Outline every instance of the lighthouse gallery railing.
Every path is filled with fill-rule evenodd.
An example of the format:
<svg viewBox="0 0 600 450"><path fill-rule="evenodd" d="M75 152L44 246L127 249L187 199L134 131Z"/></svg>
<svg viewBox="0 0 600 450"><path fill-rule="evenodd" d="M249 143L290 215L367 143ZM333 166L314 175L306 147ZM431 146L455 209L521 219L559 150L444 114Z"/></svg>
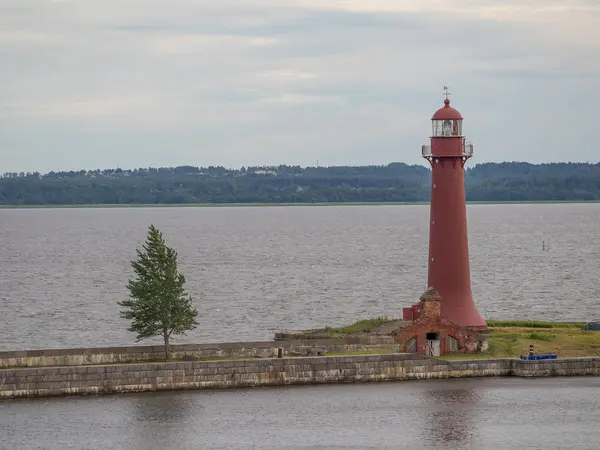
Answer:
<svg viewBox="0 0 600 450"><path fill-rule="evenodd" d="M469 157L473 155L473 145L474 144L470 143L463 142L462 152L462 156L469 156ZM423 145L422 148L422 156L425 157L429 157L433 156L432 154L431 145Z"/></svg>

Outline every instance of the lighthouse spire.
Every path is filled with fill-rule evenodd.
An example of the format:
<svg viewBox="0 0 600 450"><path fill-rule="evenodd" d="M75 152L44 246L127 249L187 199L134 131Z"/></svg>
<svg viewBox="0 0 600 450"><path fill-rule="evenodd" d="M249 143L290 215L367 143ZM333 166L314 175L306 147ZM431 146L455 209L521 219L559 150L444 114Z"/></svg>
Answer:
<svg viewBox="0 0 600 450"><path fill-rule="evenodd" d="M446 84L443 88L444 90L444 94L445 100L449 100L450 95L449 88Z"/></svg>

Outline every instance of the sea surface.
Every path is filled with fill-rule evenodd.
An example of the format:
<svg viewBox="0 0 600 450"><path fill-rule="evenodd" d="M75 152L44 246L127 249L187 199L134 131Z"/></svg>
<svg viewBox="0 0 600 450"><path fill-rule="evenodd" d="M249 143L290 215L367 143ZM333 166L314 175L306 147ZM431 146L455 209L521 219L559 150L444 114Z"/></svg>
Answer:
<svg viewBox="0 0 600 450"><path fill-rule="evenodd" d="M424 205L350 206L143 208L0 209L0 350L131 345L135 337L127 331L127 323L119 317L117 301L127 297L126 283L133 274L130 264L151 223L163 231L166 241L178 251L181 270L187 278L187 288L199 309L199 328L175 342L209 342L271 339L276 330L323 326L340 326L364 317L400 316L402 308L417 300L426 287L429 207ZM473 292L478 307L487 319L600 320L600 285L598 278L600 263L600 204L480 204L467 206Z"/></svg>
<svg viewBox="0 0 600 450"><path fill-rule="evenodd" d="M354 385L326 385L310 387L265 388L135 394L116 396L0 401L0 448L8 450L171 450L398 450L490 450L589 450L598 448L600 413L600 378L549 378L543 379L493 378L411 381Z"/></svg>

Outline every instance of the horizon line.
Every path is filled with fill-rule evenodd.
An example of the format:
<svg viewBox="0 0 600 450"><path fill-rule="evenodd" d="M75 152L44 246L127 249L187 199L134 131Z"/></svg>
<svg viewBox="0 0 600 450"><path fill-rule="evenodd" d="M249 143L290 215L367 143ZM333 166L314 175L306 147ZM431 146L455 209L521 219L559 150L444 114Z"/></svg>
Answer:
<svg viewBox="0 0 600 450"><path fill-rule="evenodd" d="M201 169L204 168L218 168L230 171L239 171L250 168L257 169L274 169L282 167L296 167L302 169L322 169L335 168L386 167L398 164L413 167L420 166L430 170L429 164L411 164L400 161L394 161L387 163L377 164L317 165L313 166L309 165L303 166L299 164L272 164L242 165L238 167L219 165L195 165L187 164L167 166L153 165L144 167L126 168L119 167L86 169L82 168L77 170L71 169L57 169L44 172L38 171L7 171L0 174L0 178L6 178L6 176L16 174L17 176L28 175L39 175L43 176L53 173L71 173L105 171L110 170L128 172L140 170L162 169L191 168ZM569 164L584 165L600 165L600 159L598 162L582 161L557 161L535 163L527 161L503 161L499 162L491 161L477 163L465 169L468 170L480 165L521 164L525 164L534 166L553 165L565 165Z"/></svg>

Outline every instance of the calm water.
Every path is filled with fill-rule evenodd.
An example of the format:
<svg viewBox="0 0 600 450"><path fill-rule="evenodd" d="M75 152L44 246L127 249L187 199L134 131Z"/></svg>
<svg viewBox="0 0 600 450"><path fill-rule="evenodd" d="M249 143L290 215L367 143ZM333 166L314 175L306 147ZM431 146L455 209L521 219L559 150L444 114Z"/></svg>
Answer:
<svg viewBox="0 0 600 450"><path fill-rule="evenodd" d="M8 450L61 450L68 449L137 450L256 449L317 450L336 449L377 450L392 449L553 450L576 449L587 450L598 448L600 413L600 378L529 379L483 379L403 382L379 384L220 391L204 391L43 400L0 402L0 448Z"/></svg>
<svg viewBox="0 0 600 450"><path fill-rule="evenodd" d="M277 329L346 324L360 318L382 315L399 316L403 307L416 300L426 286L428 206L341 206L337 207L260 207L0 210L0 350L131 344L133 340L119 316L116 302L127 295L125 285L132 272L129 264L152 222L163 231L169 244L179 251L181 268L188 280L187 287L200 308L199 328L178 342L268 340ZM600 320L600 285L597 281L600 253L600 204L474 205L468 207L473 289L478 306L487 318L532 318L552 320ZM543 239L548 249L542 252Z"/></svg>

